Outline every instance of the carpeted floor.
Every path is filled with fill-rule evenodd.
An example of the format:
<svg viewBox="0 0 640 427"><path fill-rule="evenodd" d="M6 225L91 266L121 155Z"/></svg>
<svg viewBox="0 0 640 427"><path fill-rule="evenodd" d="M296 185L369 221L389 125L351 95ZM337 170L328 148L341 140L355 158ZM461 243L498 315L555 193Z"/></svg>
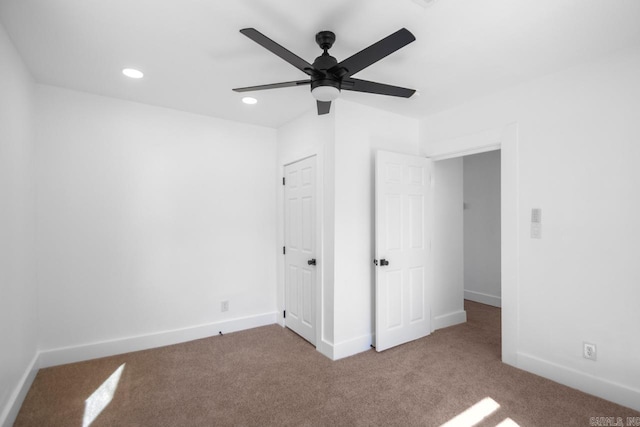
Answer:
<svg viewBox="0 0 640 427"><path fill-rule="evenodd" d="M93 391L115 389L112 400L93 422L92 426L331 425L436 426L446 422L486 398L492 399L500 406L477 426L495 426L508 418L521 426L589 426L591 416L638 417L640 413L566 387L500 363L500 309L466 301L468 323L437 331L428 337L379 353L370 351L333 363L292 332L275 325L181 344L40 370L16 420L15 426L83 426L90 422L91 408L102 407L109 398Z"/></svg>

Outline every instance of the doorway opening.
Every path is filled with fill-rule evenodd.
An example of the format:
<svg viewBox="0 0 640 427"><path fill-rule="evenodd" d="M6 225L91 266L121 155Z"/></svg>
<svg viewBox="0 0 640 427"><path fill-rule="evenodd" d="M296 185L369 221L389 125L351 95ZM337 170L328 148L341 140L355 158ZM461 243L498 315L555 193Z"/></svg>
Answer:
<svg viewBox="0 0 640 427"><path fill-rule="evenodd" d="M435 325L436 329L467 321L485 330L489 327L497 345L501 340L502 273L502 222L501 151L498 146L485 151L457 155L434 161L434 178L435 182L434 201L434 231Z"/></svg>
<svg viewBox="0 0 640 427"><path fill-rule="evenodd" d="M501 163L501 150L494 150L462 157L463 164L463 272L464 306L468 322L486 332L496 344L500 343L501 287L501 183L500 179ZM499 351L495 356L500 357ZM496 352L500 347L496 345Z"/></svg>
<svg viewBox="0 0 640 427"><path fill-rule="evenodd" d="M463 156L500 149L500 163L501 281L501 358L504 363L518 367L518 346L519 324L518 306L519 292L519 256L520 248L518 236L520 227L519 214L520 210L519 193L519 161L518 122L512 122L503 126L449 139L432 142L430 156L433 161L434 179L434 237L433 241L434 267L434 311L433 318L437 329L466 321L466 315L462 306L464 290L463 277L462 250L462 226L454 227L447 211L442 211L441 206L453 206L452 212L460 218L463 210L462 185L452 187L456 180L461 181L461 174L441 174L441 165L447 163L444 160L461 162ZM455 256L451 259L452 251Z"/></svg>
<svg viewBox="0 0 640 427"><path fill-rule="evenodd" d="M500 211L501 207L500 194L500 150L496 150L470 155L463 157L463 221L464 299L496 307L501 307L501 222Z"/></svg>

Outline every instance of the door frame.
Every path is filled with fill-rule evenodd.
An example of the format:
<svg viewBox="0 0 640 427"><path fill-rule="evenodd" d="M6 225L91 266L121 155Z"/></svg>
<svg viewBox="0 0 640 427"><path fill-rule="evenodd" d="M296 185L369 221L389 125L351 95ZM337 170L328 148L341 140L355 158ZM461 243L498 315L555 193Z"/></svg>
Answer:
<svg viewBox="0 0 640 427"><path fill-rule="evenodd" d="M286 201L284 197L285 187L282 182L286 166L314 157L316 161L315 166L316 171L315 188L315 230L316 236L314 249L317 261L315 272L316 293L315 298L315 346L318 351L324 352L323 330L324 306L323 298L324 294L325 258L323 224L324 207L323 198L324 191L323 180L323 160L320 152L314 152L289 160L285 160L280 163L278 169L278 223L277 239L278 243L277 254L277 299L276 304L278 309L276 322L285 328L284 310L286 310L285 259L282 249L285 245L285 205Z"/></svg>
<svg viewBox="0 0 640 427"><path fill-rule="evenodd" d="M517 353L519 346L519 214L520 209L519 196L519 178L518 123L514 122L504 126L456 138L438 141L431 144L431 152L426 156L435 161L454 158L501 149L501 291L502 315L502 362L518 367Z"/></svg>

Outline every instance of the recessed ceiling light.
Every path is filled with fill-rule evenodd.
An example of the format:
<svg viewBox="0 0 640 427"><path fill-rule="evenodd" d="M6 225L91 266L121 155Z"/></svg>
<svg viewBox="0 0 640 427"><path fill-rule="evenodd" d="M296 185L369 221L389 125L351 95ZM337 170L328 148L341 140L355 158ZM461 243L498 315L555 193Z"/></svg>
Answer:
<svg viewBox="0 0 640 427"><path fill-rule="evenodd" d="M243 103L251 105L255 104L258 102L256 98L250 97L243 97L242 100Z"/></svg>
<svg viewBox="0 0 640 427"><path fill-rule="evenodd" d="M143 77L144 75L142 72L136 69L128 68L122 69L122 73L126 76L135 79L139 79Z"/></svg>

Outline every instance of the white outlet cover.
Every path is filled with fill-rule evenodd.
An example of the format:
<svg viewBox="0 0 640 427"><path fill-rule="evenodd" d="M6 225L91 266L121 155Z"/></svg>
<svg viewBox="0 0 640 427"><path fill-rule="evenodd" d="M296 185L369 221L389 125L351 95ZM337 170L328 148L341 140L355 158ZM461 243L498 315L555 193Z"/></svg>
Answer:
<svg viewBox="0 0 640 427"><path fill-rule="evenodd" d="M597 359L597 348L595 344L584 342L583 345L583 357L590 360L596 361Z"/></svg>

